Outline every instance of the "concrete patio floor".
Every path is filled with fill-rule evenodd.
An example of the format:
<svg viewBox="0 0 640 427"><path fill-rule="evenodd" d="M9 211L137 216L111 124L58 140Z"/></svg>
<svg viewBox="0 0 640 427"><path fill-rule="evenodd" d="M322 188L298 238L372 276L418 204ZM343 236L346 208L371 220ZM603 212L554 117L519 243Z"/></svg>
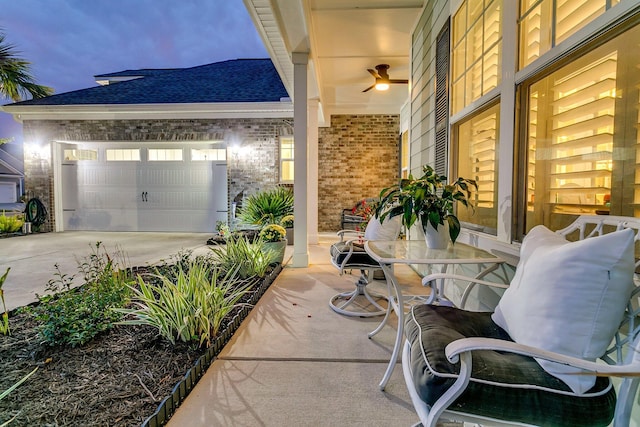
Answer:
<svg viewBox="0 0 640 427"><path fill-rule="evenodd" d="M402 368L398 364L384 392L379 390L378 385L389 361L395 337L396 318L371 340L366 335L378 325L382 317L368 318L346 317L333 312L328 305L329 298L336 293L353 289L356 274L340 276L330 262L328 246L337 240L334 234L322 236L320 245L310 246L310 266L306 268L286 267L259 302L169 422L168 427L200 426L410 426L417 422L402 376ZM421 287L419 277L407 268L396 270L402 284ZM369 286L383 290L384 283L376 281Z"/></svg>
<svg viewBox="0 0 640 427"><path fill-rule="evenodd" d="M356 274L340 276L330 262L328 247L338 239L332 232L321 236L320 245L310 245L310 267L304 268L286 267L259 302L170 421L169 427L205 426L408 426L417 422L402 376L402 368L398 364L384 392L377 388L390 358L395 336L396 317L372 340L366 335L378 325L382 318L345 317L334 312L327 306L331 295L353 289ZM0 239L0 274L12 267L4 288L9 310L36 300L35 293L43 293L48 280L54 277L56 262L64 274L77 273L77 260L87 256L98 240L111 250L118 246L128 255L129 265L142 266L165 260L185 248L197 254L207 252L206 240L210 234L65 232L40 234ZM396 273L404 287L418 288L406 293L423 293L419 277L409 269L397 268ZM369 287L385 292L385 282L374 281ZM288 246L287 259L294 248Z"/></svg>

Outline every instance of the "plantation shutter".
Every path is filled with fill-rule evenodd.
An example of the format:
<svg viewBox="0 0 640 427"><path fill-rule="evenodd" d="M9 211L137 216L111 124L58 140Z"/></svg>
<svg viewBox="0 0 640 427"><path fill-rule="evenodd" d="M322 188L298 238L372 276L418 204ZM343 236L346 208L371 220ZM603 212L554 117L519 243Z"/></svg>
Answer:
<svg viewBox="0 0 640 427"><path fill-rule="evenodd" d="M450 22L448 19L444 26L438 35L436 41L436 63L435 102L435 161L434 168L437 173L443 175L448 175L447 170L447 149L449 122L449 92L448 88L450 45Z"/></svg>

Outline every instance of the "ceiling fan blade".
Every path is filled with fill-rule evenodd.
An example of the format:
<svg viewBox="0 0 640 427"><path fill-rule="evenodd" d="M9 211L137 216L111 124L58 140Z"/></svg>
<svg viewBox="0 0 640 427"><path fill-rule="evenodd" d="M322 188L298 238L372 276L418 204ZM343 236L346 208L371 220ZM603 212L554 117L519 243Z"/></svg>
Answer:
<svg viewBox="0 0 640 427"><path fill-rule="evenodd" d="M375 87L375 84L362 91L364 94L364 92L368 92L369 91Z"/></svg>
<svg viewBox="0 0 640 427"><path fill-rule="evenodd" d="M390 82L388 83L395 84L408 84L408 80L402 79L392 79L388 81Z"/></svg>
<svg viewBox="0 0 640 427"><path fill-rule="evenodd" d="M367 69L368 72L374 77L378 79L382 78L381 77L375 70L371 69Z"/></svg>

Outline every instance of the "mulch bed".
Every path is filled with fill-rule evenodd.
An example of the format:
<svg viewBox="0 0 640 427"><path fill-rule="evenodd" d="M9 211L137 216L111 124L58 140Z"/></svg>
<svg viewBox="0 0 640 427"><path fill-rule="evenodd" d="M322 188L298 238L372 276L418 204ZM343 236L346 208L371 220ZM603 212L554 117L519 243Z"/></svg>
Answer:
<svg viewBox="0 0 640 427"><path fill-rule="evenodd" d="M9 388L37 366L38 370L34 375L0 402L0 424L16 416L11 426L139 426L157 409L159 404L183 378L185 374L207 350L194 349L183 343L172 344L158 336L154 328L142 326L116 326L82 347L50 347L41 343L36 330L37 324L28 314L20 313L10 317L11 336L0 336L0 392ZM246 301L256 300L256 295L245 295ZM227 319L235 317L233 312Z"/></svg>

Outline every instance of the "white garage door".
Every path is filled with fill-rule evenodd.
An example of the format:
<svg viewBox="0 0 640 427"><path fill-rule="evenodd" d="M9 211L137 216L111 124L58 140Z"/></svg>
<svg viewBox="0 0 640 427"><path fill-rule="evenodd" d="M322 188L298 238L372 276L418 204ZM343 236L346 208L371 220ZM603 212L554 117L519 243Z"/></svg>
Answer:
<svg viewBox="0 0 640 427"><path fill-rule="evenodd" d="M129 231L164 231L209 232L215 230L216 221L227 221L227 181L226 150L218 144L171 145L97 144L75 144L59 143L61 163L61 177L64 230Z"/></svg>

